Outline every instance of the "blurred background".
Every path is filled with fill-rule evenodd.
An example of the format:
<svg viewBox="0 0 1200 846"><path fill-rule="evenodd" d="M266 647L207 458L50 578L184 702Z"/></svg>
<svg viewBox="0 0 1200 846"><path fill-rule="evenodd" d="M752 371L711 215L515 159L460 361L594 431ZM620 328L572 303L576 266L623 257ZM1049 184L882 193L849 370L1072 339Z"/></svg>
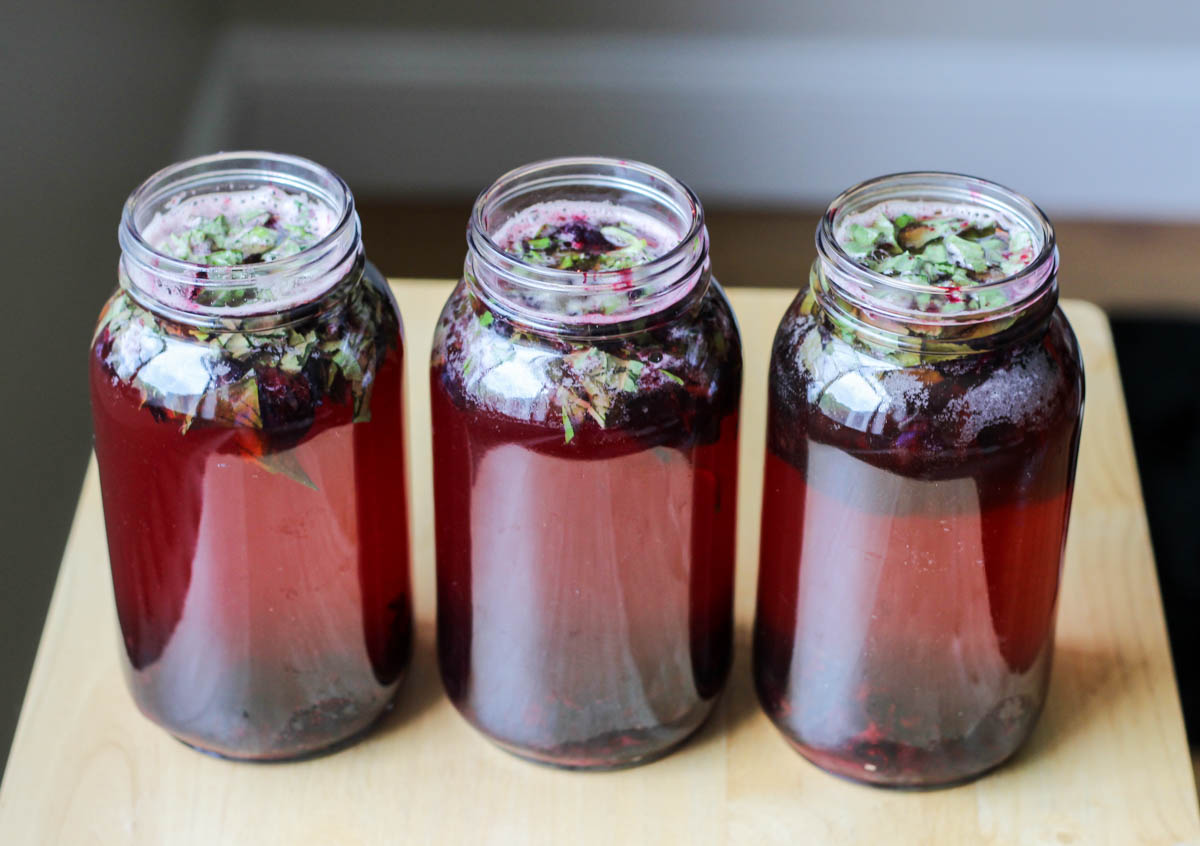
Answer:
<svg viewBox="0 0 1200 846"><path fill-rule="evenodd" d="M1199 643L1200 559L1200 354L1200 3L1018 0L953 7L931 0L884 4L781 0L633 0L481 3L293 0L286 2L45 1L6 7L0 38L0 151L3 195L0 249L8 275L0 436L6 480L0 593L0 762L7 752L91 445L84 353L98 309L116 284L116 226L124 197L150 173L175 160L220 149L267 148L307 155L339 171L358 196L369 255L390 276L453 278L460 270L472 197L502 172L526 161L560 154L595 153L642 159L663 167L695 188L708 206L715 272L726 285L797 286L813 257L812 234L817 216L831 197L862 178L907 169L962 170L998 181L1032 196L1059 226L1064 295L1091 299L1110 311L1114 324L1175 656L1193 744L1200 735Z"/></svg>

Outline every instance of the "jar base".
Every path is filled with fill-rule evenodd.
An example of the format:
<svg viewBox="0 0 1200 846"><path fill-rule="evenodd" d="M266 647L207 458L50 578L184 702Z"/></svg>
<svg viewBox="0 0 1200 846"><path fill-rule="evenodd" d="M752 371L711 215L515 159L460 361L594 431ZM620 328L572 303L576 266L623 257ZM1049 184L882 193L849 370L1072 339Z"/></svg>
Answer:
<svg viewBox="0 0 1200 846"><path fill-rule="evenodd" d="M209 748L169 732L171 737L189 749L212 758L239 763L262 764L278 764L295 763L324 757L335 754L360 742L376 730L396 706L394 695L383 708L366 723L347 734L319 746L292 751L268 752L260 754L240 754L221 751Z"/></svg>
<svg viewBox="0 0 1200 846"><path fill-rule="evenodd" d="M986 763L978 769L946 774L927 779L913 773L899 773L884 771L869 762L854 761L817 750L801 744L785 733L788 744L808 762L824 772L843 780L868 787L905 792L923 792L949 789L971 783L990 774L1004 765L1015 756L1024 744L1024 740L997 759Z"/></svg>
<svg viewBox="0 0 1200 846"><path fill-rule="evenodd" d="M691 722L678 733L661 743L652 745L649 738L643 743L649 748L629 755L606 754L600 753L590 756L583 750L572 752L545 752L511 744L484 732L485 737L500 749L522 760L550 768L569 771L604 772L624 770L655 762L675 752L696 736L708 721L715 709L716 696L695 722ZM632 745L627 743L626 750Z"/></svg>

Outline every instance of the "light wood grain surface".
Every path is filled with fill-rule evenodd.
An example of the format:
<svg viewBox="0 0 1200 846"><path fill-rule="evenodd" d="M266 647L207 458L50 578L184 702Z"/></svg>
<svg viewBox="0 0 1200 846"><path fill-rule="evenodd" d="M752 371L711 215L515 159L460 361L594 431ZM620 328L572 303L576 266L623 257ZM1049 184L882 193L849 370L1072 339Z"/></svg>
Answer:
<svg viewBox="0 0 1200 846"><path fill-rule="evenodd" d="M1083 302L1066 304L1086 356L1088 397L1049 704L1030 743L1008 766L974 784L930 793L900 793L858 786L826 775L792 752L756 706L749 678L748 637L753 607L763 448L766 364L772 332L789 299L787 292L741 289L730 292L744 334L746 358L737 580L738 649L729 688L713 719L689 745L658 763L617 773L567 773L524 763L489 745L461 720L442 694L433 657L434 578L426 352L447 283L396 284L408 334L414 569L419 643L395 711L365 742L331 756L297 764L257 765L223 762L189 750L138 715L123 685L95 465L88 472L0 794L0 844L288 844L690 844L851 843L880 844L1200 844L1200 818L1111 339L1102 312Z"/></svg>

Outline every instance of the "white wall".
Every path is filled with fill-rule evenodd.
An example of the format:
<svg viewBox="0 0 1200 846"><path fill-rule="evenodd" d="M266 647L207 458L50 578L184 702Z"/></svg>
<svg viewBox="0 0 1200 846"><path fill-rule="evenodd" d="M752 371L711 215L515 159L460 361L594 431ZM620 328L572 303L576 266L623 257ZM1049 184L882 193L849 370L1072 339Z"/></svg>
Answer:
<svg viewBox="0 0 1200 846"><path fill-rule="evenodd" d="M507 168L532 159L571 152L598 152L647 159L685 178L712 204L817 206L861 178L898 170L932 168L964 171L995 179L1032 195L1053 214L1200 219L1200 41L1200 4L1163 0L1047 3L1037 0L965 5L960 12L932 0L891 3L659 1L469 4L358 3L335 12L325 3L295 0L282 15L279 4L230 5L224 57L213 63L211 99L227 109L204 108L205 132L193 137L193 150L240 146L294 149L342 171L360 194L472 195ZM224 132L213 133L212 115L226 115Z"/></svg>

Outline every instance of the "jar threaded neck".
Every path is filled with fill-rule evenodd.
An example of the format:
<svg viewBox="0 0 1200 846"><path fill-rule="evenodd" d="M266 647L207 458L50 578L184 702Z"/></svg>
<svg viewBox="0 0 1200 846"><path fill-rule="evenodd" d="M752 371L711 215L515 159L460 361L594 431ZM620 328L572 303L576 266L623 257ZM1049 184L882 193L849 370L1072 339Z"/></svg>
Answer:
<svg viewBox="0 0 1200 846"><path fill-rule="evenodd" d="M514 319L544 333L589 335L620 334L628 324L649 318L665 319L701 297L709 281L709 240L699 199L687 186L657 168L637 162L600 157L576 157L536 162L506 173L477 198L467 233L468 251L463 274L478 295ZM498 243L498 232L518 215L540 204L576 204L590 209L611 208L614 214L624 211L669 230L673 244L660 255L622 269L576 270L530 264Z"/></svg>
<svg viewBox="0 0 1200 846"><path fill-rule="evenodd" d="M965 342L1007 334L1016 324L1029 325L1049 316L1057 304L1057 273L1059 260L1053 227L1044 213L1030 199L998 184L966 175L937 172L911 172L878 177L848 189L831 202L816 231L817 258L813 265L811 284L816 300L831 318L870 342L926 354L963 354ZM851 255L843 241L849 224L857 218L886 217L891 227L891 212L908 208L948 209L1021 230L1030 240L1029 260L1001 278L964 284L932 283L880 272ZM988 345L982 341L972 346L982 348Z"/></svg>
<svg viewBox="0 0 1200 846"><path fill-rule="evenodd" d="M118 231L121 254L119 273L121 286L144 307L174 321L200 326L218 326L229 321L263 326L295 321L324 309L346 280L359 277L364 262L360 226L352 195L346 183L330 170L303 157L269 152L239 151L204 156L175 164L152 175L127 198ZM275 260L226 266L197 263L174 257L145 238L147 228L158 214L181 200L198 196L251 190L268 186L323 204L334 222L331 229L299 253Z"/></svg>

